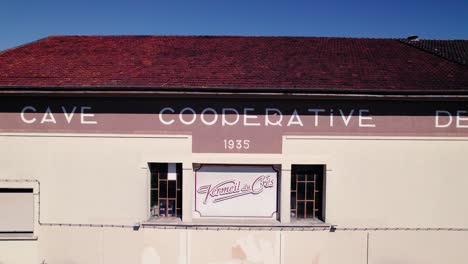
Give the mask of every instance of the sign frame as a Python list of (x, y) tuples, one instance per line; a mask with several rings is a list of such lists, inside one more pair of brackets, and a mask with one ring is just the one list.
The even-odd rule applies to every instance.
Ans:
[[(193, 163), (194, 179), (194, 218), (203, 219), (231, 218), (234, 219), (255, 219), (276, 220), (279, 216), (280, 191), (281, 173), (281, 165), (275, 164), (231, 164), (197, 163)], [(273, 186), (275, 194), (275, 200), (274, 211), (267, 215), (212, 215), (207, 215), (200, 211), (199, 206), (197, 209), (197, 195), (208, 195), (204, 194), (197, 193), (198, 183), (197, 179), (202, 175), (199, 175), (201, 169), (206, 166), (231, 167), (245, 168), (252, 167), (257, 167), (255, 168), (263, 167), (271, 169), (275, 174), (275, 181), (276, 186)], [(235, 198), (245, 196), (241, 194), (236, 196), (232, 198)], [(245, 195), (251, 195), (250, 193)]]

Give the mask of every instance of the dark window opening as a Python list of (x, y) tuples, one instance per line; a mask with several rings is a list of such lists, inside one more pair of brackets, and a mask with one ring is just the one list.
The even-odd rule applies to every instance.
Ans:
[(33, 189), (31, 188), (0, 188), (0, 193), (32, 193), (33, 191)]
[(182, 163), (151, 163), (149, 164), (151, 175), (150, 204), (151, 208), (151, 216), (158, 217), (176, 217), (180, 218), (182, 215)]
[(324, 192), (325, 180), (324, 175), (325, 169), (325, 165), (292, 165), (291, 178), (291, 217), (298, 219), (318, 219), (325, 222), (324, 205)]

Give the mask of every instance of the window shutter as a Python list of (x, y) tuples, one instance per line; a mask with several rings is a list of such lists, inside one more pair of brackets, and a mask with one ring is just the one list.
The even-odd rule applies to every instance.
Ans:
[(0, 232), (9, 232), (28, 233), (33, 231), (34, 221), (34, 199), (32, 189), (0, 189), (0, 213), (3, 217), (0, 217)]

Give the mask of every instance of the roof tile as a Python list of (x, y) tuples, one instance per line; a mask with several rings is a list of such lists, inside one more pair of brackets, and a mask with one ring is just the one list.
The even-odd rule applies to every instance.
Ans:
[(103, 87), (112, 88), (118, 87), (131, 88), (143, 87), (148, 88), (168, 88), (176, 90), (181, 88), (282, 89), (316, 91), (468, 91), (468, 67), (393, 39), (322, 38), (316, 37), (215, 37), (193, 36), (56, 36), (47, 38), (0, 53), (0, 86), (4, 89), (15, 87), (85, 87), (90, 90)]

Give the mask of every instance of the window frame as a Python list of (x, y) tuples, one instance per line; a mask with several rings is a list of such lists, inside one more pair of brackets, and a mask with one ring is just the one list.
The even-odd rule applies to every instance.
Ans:
[[(149, 180), (148, 209), (149, 219), (182, 219), (183, 211), (182, 212), (183, 204), (183, 168), (181, 162), (148, 162)], [(176, 174), (176, 180), (168, 180), (168, 172), (169, 164), (175, 164)], [(165, 215), (161, 215), (161, 210), (160, 206), (161, 200), (165, 200)], [(175, 188), (174, 193), (174, 197), (170, 197), (169, 193), (171, 192), (169, 188), (172, 182), (174, 182)], [(161, 198), (161, 182), (165, 182), (165, 196)], [(169, 214), (169, 209), (170, 201), (174, 202), (174, 214)], [(154, 177), (157, 172), (157, 187), (154, 189)], [(153, 204), (154, 193), (156, 193), (157, 206)], [(154, 213), (154, 208), (157, 207), (158, 213)], [(156, 167), (160, 167), (159, 171), (155, 171)]]
[[(326, 178), (326, 164), (291, 164), (290, 199), (290, 204), (289, 213), (292, 222), (297, 221), (319, 221), (325, 223)], [(299, 186), (302, 183), (304, 187), (304, 192), (303, 197), (299, 198)], [(308, 203), (312, 203), (312, 212), (311, 217), (308, 217)], [(303, 203), (303, 211), (299, 217), (299, 203)], [(308, 193), (308, 185), (313, 184), (313, 189), (312, 194)], [(305, 178), (299, 179), (300, 174)], [(295, 198), (293, 200), (293, 194), (295, 194)]]

